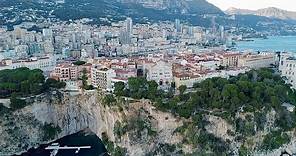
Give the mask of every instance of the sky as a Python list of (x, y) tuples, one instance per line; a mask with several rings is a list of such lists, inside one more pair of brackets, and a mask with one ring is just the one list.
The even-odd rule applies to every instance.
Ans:
[(291, 11), (296, 11), (296, 0), (206, 0), (209, 2), (215, 5), (223, 10), (226, 10), (231, 7), (239, 8), (244, 9), (249, 9), (254, 10), (262, 8), (271, 7), (275, 7)]

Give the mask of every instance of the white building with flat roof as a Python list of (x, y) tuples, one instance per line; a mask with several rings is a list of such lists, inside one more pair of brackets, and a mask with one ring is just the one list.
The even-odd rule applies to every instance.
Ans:
[(296, 88), (296, 56), (295, 58), (292, 54), (286, 53), (282, 53), (281, 56), (279, 66), (279, 70), (281, 74), (281, 76), (286, 77), (286, 83), (287, 83), (291, 84), (294, 89)]
[(56, 64), (56, 59), (52, 56), (48, 56), (44, 57), (34, 57), (27, 59), (21, 59), (14, 61), (9, 59), (3, 60), (1, 62), (0, 70), (5, 69), (14, 69), (24, 67), (26, 67), (30, 69), (40, 69), (45, 72), (47, 72), (51, 71), (55, 68)]
[(93, 86), (99, 88), (103, 90), (111, 91), (112, 89), (112, 83), (111, 79), (116, 77), (116, 73), (115, 70), (106, 68), (101, 68), (97, 66), (93, 66), (91, 69), (91, 81)]

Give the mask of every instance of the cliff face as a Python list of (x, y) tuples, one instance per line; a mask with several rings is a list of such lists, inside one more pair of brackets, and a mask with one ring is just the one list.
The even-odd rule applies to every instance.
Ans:
[[(193, 146), (183, 144), (183, 136), (175, 131), (184, 124), (186, 120), (175, 117), (170, 113), (166, 113), (156, 110), (149, 101), (145, 100), (135, 101), (130, 101), (126, 99), (117, 99), (116, 106), (104, 106), (102, 99), (103, 95), (94, 91), (79, 95), (71, 96), (67, 94), (59, 94), (43, 95), (36, 98), (32, 105), (25, 108), (9, 114), (2, 115), (0, 122), (0, 155), (19, 153), (25, 151), (30, 148), (46, 142), (51, 141), (47, 138), (43, 139), (44, 133), (42, 126), (46, 123), (51, 123), (56, 126), (60, 127), (61, 131), (53, 140), (88, 128), (95, 133), (101, 138), (103, 133), (116, 145), (126, 149), (128, 155), (135, 156), (151, 154), (152, 155), (162, 155), (166, 154), (173, 155), (183, 155), (179, 153), (181, 150), (185, 153), (192, 153)], [(231, 141), (231, 150), (238, 154), (238, 150), (240, 143), (235, 140), (233, 135), (229, 135), (229, 131), (235, 131), (233, 125), (228, 124), (226, 121), (218, 117), (210, 116), (205, 117), (209, 123), (205, 128), (207, 132), (216, 136), (222, 139)], [(266, 153), (260, 152), (255, 152), (254, 155), (278, 155), (284, 150), (295, 153), (296, 151), (295, 139), (293, 137), (291, 143), (277, 150)], [(252, 142), (258, 142), (263, 139), (259, 133), (250, 139), (258, 140)], [(173, 146), (174, 148), (167, 148)]]
[[(179, 122), (168, 113), (161, 113), (152, 109), (151, 105), (144, 101), (131, 104), (127, 104), (120, 112), (117, 107), (113, 108), (107, 106), (103, 106), (101, 99), (102, 95), (98, 95), (95, 91), (91, 93), (87, 93), (83, 95), (78, 95), (74, 97), (65, 95), (62, 101), (55, 99), (46, 99), (39, 103), (32, 104), (31, 112), (35, 117), (35, 118), (44, 123), (53, 123), (63, 129), (59, 136), (60, 137), (74, 133), (88, 128), (102, 139), (102, 133), (106, 133), (108, 137), (112, 142), (116, 142), (117, 145), (127, 148), (129, 155), (143, 155), (154, 148), (153, 146), (154, 142), (167, 143), (175, 143), (182, 140), (178, 139), (174, 139), (173, 131), (180, 126), (181, 122)], [(144, 142), (140, 140), (131, 139), (128, 133), (120, 138), (114, 134), (114, 126), (116, 122), (122, 122), (138, 115), (140, 109), (145, 111), (144, 116), (148, 116), (154, 121), (153, 126), (156, 130), (158, 134), (157, 137), (153, 138), (149, 141), (149, 136), (141, 135), (147, 139), (148, 141), (144, 140)]]
[[(135, 102), (132, 104), (128, 104), (119, 110), (118, 107), (110, 107), (102, 105), (102, 95), (100, 95), (96, 92), (91, 92), (81, 95), (72, 96), (65, 94), (61, 96), (55, 95), (49, 95), (38, 97), (32, 105), (16, 112), (8, 116), (18, 116), (18, 118), (13, 119), (9, 119), (9, 122), (14, 121), (11, 125), (1, 122), (0, 129), (2, 139), (0, 142), (0, 149), (6, 149), (4, 150), (0, 150), (0, 155), (5, 154), (20, 153), (33, 146), (39, 146), (37, 145), (50, 140), (43, 140), (42, 137), (43, 136), (42, 125), (46, 123), (52, 123), (56, 126), (60, 127), (61, 131), (56, 137), (56, 139), (88, 128), (102, 139), (102, 133), (106, 133), (108, 138), (117, 145), (126, 149), (129, 155), (143, 155), (152, 151), (155, 150), (158, 144), (176, 144), (181, 141), (180, 136), (173, 134), (174, 130), (182, 125), (182, 121), (179, 121), (170, 114), (160, 112), (152, 108), (148, 101)], [(145, 118), (149, 123), (155, 134), (147, 134), (147, 128), (140, 129), (141, 133), (140, 134), (141, 138), (137, 138), (137, 130), (129, 129), (130, 130), (121, 136), (116, 135), (114, 132), (114, 125), (118, 122), (125, 123), (132, 122), (132, 118)], [(5, 133), (8, 129), (19, 129), (22, 133), (14, 132), (13, 134)], [(22, 138), (17, 139), (12, 137), (22, 135)], [(12, 126), (17, 128), (11, 128), (12, 124), (22, 125), (20, 126)], [(17, 142), (21, 142), (25, 145), (18, 145)]]

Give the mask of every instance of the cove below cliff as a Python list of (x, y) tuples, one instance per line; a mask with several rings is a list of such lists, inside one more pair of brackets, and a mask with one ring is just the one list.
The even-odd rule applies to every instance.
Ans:
[(32, 148), (27, 151), (27, 152), (23, 153), (20, 155), (12, 155), (15, 156), (50, 156), (51, 150), (45, 150), (45, 148), (53, 143), (59, 143), (60, 147), (68, 146), (72, 147), (73, 146), (77, 147), (78, 146), (91, 146), (91, 149), (82, 149), (77, 153), (75, 153), (75, 150), (59, 150), (56, 156), (88, 156), (92, 155), (103, 156), (108, 156), (107, 151), (100, 138), (98, 137), (92, 132), (88, 130), (84, 130), (86, 131), (81, 131), (77, 133), (63, 137), (63, 138), (57, 140), (50, 143), (41, 145), (37, 148)]

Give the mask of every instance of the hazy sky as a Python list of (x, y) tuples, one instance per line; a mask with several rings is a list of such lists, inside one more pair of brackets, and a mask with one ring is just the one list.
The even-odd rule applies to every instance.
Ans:
[(253, 9), (253, 10), (262, 8), (271, 7), (275, 7), (283, 9), (292, 11), (296, 11), (296, 0), (209, 0), (207, 1), (219, 7), (223, 10), (225, 10), (229, 8), (229, 7), (233, 7), (245, 9)]

